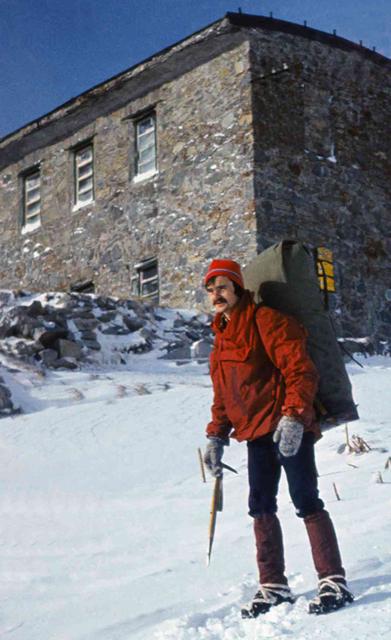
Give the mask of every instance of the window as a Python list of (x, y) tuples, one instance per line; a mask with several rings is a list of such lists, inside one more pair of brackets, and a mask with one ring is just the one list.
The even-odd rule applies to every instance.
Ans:
[(136, 274), (132, 279), (132, 294), (138, 297), (146, 299), (150, 299), (157, 302), (159, 297), (159, 286), (158, 263), (156, 258), (152, 258), (135, 265)]
[(333, 259), (333, 252), (325, 247), (319, 247), (315, 249), (316, 269), (320, 288), (323, 294), (324, 307), (328, 310), (330, 307), (330, 302), (334, 299), (330, 294), (336, 294), (335, 277)]
[(23, 226), (28, 229), (40, 226), (41, 202), (41, 177), (39, 168), (25, 174), (23, 178)]
[(324, 247), (320, 247), (316, 249), (316, 254), (317, 272), (319, 281), (320, 289), (324, 291), (335, 293), (336, 290), (335, 285), (335, 279), (333, 261), (333, 255), (332, 251)]
[(136, 176), (154, 173), (156, 170), (156, 118), (154, 113), (135, 122), (136, 132)]
[(94, 200), (93, 167), (93, 148), (92, 143), (88, 143), (74, 150), (74, 155), (75, 195), (75, 206), (82, 206), (91, 202)]

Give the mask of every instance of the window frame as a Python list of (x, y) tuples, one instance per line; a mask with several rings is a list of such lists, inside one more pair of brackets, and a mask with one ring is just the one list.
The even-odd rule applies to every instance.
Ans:
[[(156, 174), (158, 172), (157, 157), (157, 124), (156, 111), (153, 109), (142, 114), (134, 120), (135, 157), (135, 164), (134, 169), (135, 173), (134, 178), (136, 182), (144, 179)], [(153, 158), (147, 162), (140, 163), (140, 153), (153, 148)], [(140, 138), (148, 135), (153, 139), (153, 144), (145, 148), (140, 150)], [(152, 119), (153, 126), (150, 130), (140, 134), (139, 129), (140, 125), (149, 119)], [(153, 160), (153, 167), (145, 170), (141, 170), (141, 165), (150, 164)]]
[[(31, 231), (41, 226), (42, 200), (42, 177), (41, 166), (38, 164), (27, 169), (21, 173), (22, 193), (22, 207), (21, 224), (23, 232)], [(28, 181), (38, 177), (39, 181), (38, 184), (28, 189)], [(29, 192), (38, 191), (38, 197), (32, 200), (28, 200), (28, 191)], [(38, 209), (33, 213), (29, 213), (28, 210), (29, 206), (38, 204)]]
[[(132, 294), (143, 300), (147, 300), (150, 299), (159, 303), (160, 289), (159, 266), (157, 257), (152, 257), (144, 260), (133, 266), (136, 273), (131, 279), (131, 284)], [(156, 288), (151, 292), (147, 293), (143, 293), (143, 286), (156, 282)], [(156, 274), (150, 277), (144, 278), (142, 273), (151, 268), (156, 266)]]
[[(88, 139), (79, 144), (72, 149), (73, 157), (73, 199), (74, 205), (73, 209), (76, 210), (95, 202), (95, 159), (93, 139)], [(89, 149), (91, 150), (91, 158), (83, 163), (79, 164), (78, 161), (78, 156)], [(91, 178), (91, 187), (83, 191), (80, 191), (79, 186), (82, 181)], [(86, 167), (90, 164), (91, 166), (91, 172), (81, 176), (78, 174), (80, 167)], [(80, 199), (80, 196), (91, 191), (91, 197), (87, 200)]]

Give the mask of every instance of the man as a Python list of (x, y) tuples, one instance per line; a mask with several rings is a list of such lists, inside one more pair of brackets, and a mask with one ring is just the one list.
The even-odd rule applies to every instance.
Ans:
[(353, 596), (347, 587), (334, 527), (318, 493), (314, 445), (320, 434), (313, 407), (319, 375), (306, 352), (306, 330), (293, 318), (263, 305), (257, 307), (250, 292), (245, 290), (240, 266), (235, 261), (218, 259), (212, 261), (207, 271), (204, 282), (209, 299), (216, 312), (212, 326), (216, 340), (211, 356), (211, 374), (214, 391), (211, 422), (207, 426), (208, 443), (205, 455), (205, 464), (212, 475), (217, 478), (223, 474), (222, 460), (224, 447), (229, 445), (229, 436), (248, 443), (249, 513), (253, 518), (260, 583), (260, 588), (249, 607), (242, 609), (242, 617), (256, 617), (282, 602), (295, 602), (285, 574), (282, 530), (276, 514), (278, 486), (282, 467), (286, 473), (290, 495), (298, 516), (304, 520), (319, 581), (317, 597), (309, 604), (309, 612), (318, 614), (337, 609), (352, 601)]

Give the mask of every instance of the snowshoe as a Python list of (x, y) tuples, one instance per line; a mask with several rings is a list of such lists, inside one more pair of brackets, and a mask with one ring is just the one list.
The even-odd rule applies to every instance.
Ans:
[(339, 575), (333, 575), (320, 580), (318, 588), (318, 595), (309, 604), (309, 613), (318, 615), (325, 614), (343, 607), (348, 603), (353, 602), (354, 598), (353, 594), (348, 588), (344, 577)]
[(250, 605), (241, 609), (241, 615), (244, 619), (257, 617), (268, 612), (272, 606), (276, 606), (285, 602), (294, 603), (295, 599), (289, 587), (283, 584), (261, 584), (260, 589), (255, 595)]

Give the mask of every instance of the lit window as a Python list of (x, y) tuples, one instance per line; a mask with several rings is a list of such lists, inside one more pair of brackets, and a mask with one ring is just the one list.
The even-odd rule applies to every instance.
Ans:
[(140, 120), (135, 123), (136, 129), (136, 174), (137, 176), (155, 172), (157, 167), (156, 162), (156, 119), (154, 114), (150, 114), (149, 116)]
[(333, 255), (332, 251), (324, 247), (318, 247), (316, 250), (316, 258), (317, 272), (320, 288), (323, 292), (335, 293), (336, 289), (335, 284), (335, 278), (333, 262)]
[(93, 173), (93, 147), (91, 143), (75, 150), (74, 154), (75, 162), (75, 202), (76, 206), (82, 206), (91, 202), (94, 200), (94, 186), (93, 182), (94, 178)]
[(157, 302), (159, 297), (159, 286), (158, 263), (156, 258), (152, 258), (135, 265), (136, 274), (132, 279), (132, 294), (137, 297), (150, 299)]
[(41, 178), (39, 169), (25, 175), (23, 179), (24, 198), (23, 215), (23, 227), (35, 227), (40, 225), (41, 203)]

